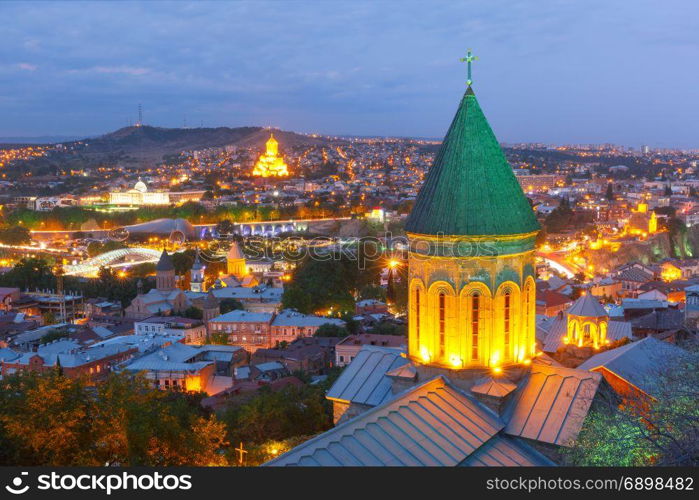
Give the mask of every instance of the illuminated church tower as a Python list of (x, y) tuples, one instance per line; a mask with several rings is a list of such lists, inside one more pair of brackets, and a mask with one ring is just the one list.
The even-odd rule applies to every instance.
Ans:
[(199, 248), (196, 252), (195, 260), (191, 269), (190, 274), (190, 291), (195, 292), (205, 292), (205, 287), (204, 283), (205, 279), (205, 266), (201, 263)]
[(253, 173), (254, 176), (268, 177), (279, 176), (288, 176), (289, 174), (287, 166), (278, 151), (278, 143), (271, 133), (270, 137), (266, 143), (266, 152), (260, 156), (254, 168)]
[(409, 260), (409, 358), (421, 365), (455, 370), (477, 368), (499, 371), (508, 366), (529, 363), (535, 352), (535, 283), (534, 242), (540, 226), (480, 107), (470, 84), (420, 191), (406, 225), (410, 245)]

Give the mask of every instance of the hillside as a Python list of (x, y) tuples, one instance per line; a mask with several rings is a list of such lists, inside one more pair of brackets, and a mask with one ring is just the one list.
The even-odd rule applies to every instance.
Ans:
[[(83, 152), (90, 155), (121, 154), (141, 158), (159, 159), (164, 155), (174, 154), (187, 150), (199, 150), (230, 145), (249, 147), (262, 148), (270, 133), (270, 129), (259, 127), (248, 127), (230, 128), (226, 127), (185, 129), (179, 128), (165, 128), (148, 126), (134, 127), (123, 128), (100, 137), (85, 140), (87, 147)], [(327, 139), (278, 130), (271, 130), (279, 142), (282, 148), (308, 144), (315, 145), (328, 143)]]

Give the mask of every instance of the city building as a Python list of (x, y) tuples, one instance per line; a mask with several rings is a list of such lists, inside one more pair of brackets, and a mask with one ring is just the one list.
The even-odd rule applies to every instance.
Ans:
[(587, 294), (577, 299), (566, 311), (539, 323), (538, 328), (543, 334), (543, 338), (540, 337), (541, 350), (546, 353), (556, 353), (559, 349), (568, 345), (598, 349), (613, 342), (633, 338), (631, 323), (624, 321), (611, 320), (608, 313), (601, 305), (594, 296)]
[(137, 335), (184, 335), (184, 342), (187, 344), (206, 344), (207, 330), (204, 322), (200, 320), (176, 316), (155, 316), (146, 319), (134, 322), (134, 333)]
[(43, 373), (58, 369), (62, 370), (63, 374), (68, 377), (75, 378), (83, 376), (93, 379), (105, 376), (118, 364), (133, 357), (138, 351), (136, 348), (119, 344), (91, 346), (85, 349), (81, 348), (76, 341), (65, 339), (39, 346), (35, 352), (18, 353), (18, 357), (14, 359), (7, 359), (2, 362), (2, 371), (3, 377), (20, 371), (29, 371)]
[(204, 190), (198, 191), (185, 191), (181, 192), (161, 191), (150, 191), (144, 181), (140, 177), (132, 189), (122, 192), (109, 192), (109, 204), (116, 205), (141, 206), (146, 205), (161, 205), (180, 204), (189, 201), (200, 201), (205, 192)]
[(371, 334), (364, 333), (362, 334), (350, 335), (342, 339), (335, 347), (335, 362), (336, 366), (341, 367), (348, 366), (357, 355), (363, 346), (367, 345), (405, 349), (405, 340), (403, 336)]
[(335, 318), (328, 318), (303, 314), (293, 310), (284, 310), (277, 314), (268, 312), (253, 312), (245, 310), (233, 310), (210, 320), (208, 324), (210, 336), (221, 334), (225, 335), (229, 344), (238, 345), (252, 353), (261, 348), (275, 348), (279, 342), (291, 343), (298, 338), (313, 336), (317, 329), (324, 324), (333, 324), (339, 326), (344, 326), (345, 322)]
[(176, 287), (175, 268), (171, 256), (164, 249), (156, 266), (156, 287), (150, 290), (145, 294), (141, 293), (141, 289), (139, 285), (138, 294), (125, 309), (126, 316), (137, 320), (147, 318), (157, 314), (170, 315), (182, 312), (190, 306), (190, 302), (185, 293)]
[(233, 383), (232, 370), (235, 365), (244, 361), (245, 354), (240, 347), (221, 345), (207, 345), (195, 346), (178, 343), (172, 343), (137, 358), (122, 367), (125, 371), (133, 373), (144, 373), (147, 379), (151, 381), (155, 388), (166, 390), (176, 390), (190, 392), (204, 392), (211, 396), (231, 387)]

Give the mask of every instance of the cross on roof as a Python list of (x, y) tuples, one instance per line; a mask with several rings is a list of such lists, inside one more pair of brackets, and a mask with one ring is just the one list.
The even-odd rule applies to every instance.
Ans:
[(471, 62), (478, 60), (478, 57), (473, 55), (471, 49), (468, 49), (466, 57), (460, 58), (460, 62), (467, 62), (467, 77), (468, 75), (467, 84), (470, 87), (472, 83), (472, 75)]

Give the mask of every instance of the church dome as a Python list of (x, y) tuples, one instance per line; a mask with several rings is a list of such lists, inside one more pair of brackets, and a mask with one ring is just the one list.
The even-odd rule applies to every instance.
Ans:
[(139, 178), (138, 182), (134, 185), (134, 190), (143, 193), (145, 193), (148, 189), (146, 184), (142, 181), (140, 177)]
[(228, 251), (227, 256), (227, 260), (231, 261), (232, 260), (236, 260), (245, 259), (245, 257), (237, 242), (233, 241)]

